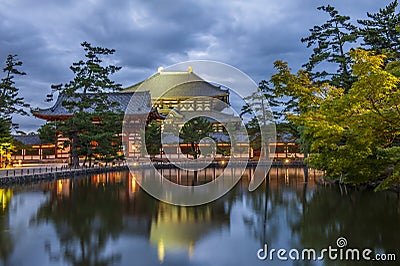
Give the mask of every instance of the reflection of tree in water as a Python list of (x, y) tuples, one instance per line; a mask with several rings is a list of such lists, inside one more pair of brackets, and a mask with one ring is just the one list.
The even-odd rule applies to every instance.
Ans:
[(8, 260), (13, 251), (14, 247), (14, 240), (12, 236), (10, 231), (9, 216), (9, 205), (12, 195), (11, 189), (0, 189), (0, 228), (2, 229), (0, 232), (0, 257), (4, 265), (8, 265)]
[[(302, 170), (290, 177), (292, 183), (286, 185), (285, 176), (281, 174), (281, 170), (271, 169), (267, 177), (259, 188), (252, 192), (242, 192), (247, 194), (246, 199), (247, 204), (252, 213), (244, 217), (244, 221), (253, 236), (258, 240), (261, 245), (265, 243), (274, 243), (286, 228), (282, 223), (292, 223), (300, 216), (303, 209), (306, 208), (307, 187)], [(295, 241), (293, 236), (292, 241)]]
[[(309, 187), (313, 182), (305, 183), (302, 176), (296, 181), (295, 176), (291, 176), (289, 180), (292, 184), (283, 184), (284, 180), (282, 176), (277, 175), (269, 178), (257, 190), (251, 193), (246, 192), (246, 202), (252, 212), (244, 217), (247, 226), (254, 237), (259, 240), (260, 244), (268, 243), (270, 248), (276, 247), (273, 242), (282, 234), (289, 234), (291, 239), (288, 248), (313, 248), (318, 251), (331, 245), (335, 249), (337, 237), (345, 237), (348, 241), (348, 248), (369, 248), (388, 253), (397, 252), (400, 237), (397, 233), (400, 222), (400, 199), (395, 193), (389, 192), (376, 193), (370, 190), (356, 191), (351, 191), (346, 195), (341, 194), (339, 188), (321, 187), (315, 190)], [(313, 264), (309, 261), (302, 261), (299, 265)], [(325, 261), (329, 266), (338, 262)], [(346, 262), (350, 266), (352, 262)]]
[(351, 191), (346, 195), (341, 195), (339, 189), (325, 188), (317, 189), (308, 203), (307, 211), (303, 213), (302, 218), (296, 223), (292, 225), (293, 232), (300, 234), (300, 240), (303, 246), (309, 246), (317, 248), (325, 248), (329, 245), (336, 246), (336, 238), (343, 237), (347, 238), (349, 247), (378, 249), (387, 252), (397, 252), (400, 237), (398, 233), (400, 221), (400, 202), (398, 197), (395, 193), (389, 192), (376, 193), (368, 190), (360, 191)]
[[(248, 214), (243, 217), (245, 223), (252, 236), (258, 241), (261, 247), (267, 242), (269, 249), (276, 248), (300, 248), (301, 244), (298, 240), (298, 236), (295, 231), (290, 231), (290, 225), (298, 223), (302, 216), (302, 213), (307, 210), (307, 205), (308, 199), (313, 192), (308, 186), (315, 184), (309, 178), (307, 169), (300, 169), (272, 168), (267, 177), (259, 188), (252, 192), (248, 192), (246, 188), (243, 192), (246, 196), (247, 209), (251, 211), (250, 215)], [(312, 262), (306, 261), (291, 261), (292, 265), (312, 265)], [(246, 186), (249, 184), (247, 180)], [(251, 176), (251, 171), (248, 175)], [(284, 243), (279, 241), (285, 241)]]
[(59, 238), (61, 248), (59, 252), (53, 250), (50, 243), (46, 243), (46, 248), (52, 260), (59, 260), (61, 256), (68, 262), (74, 265), (108, 265), (120, 261), (120, 254), (103, 255), (105, 246), (109, 240), (116, 239), (123, 229), (123, 224), (122, 220), (123, 212), (121, 204), (119, 204), (119, 189), (120, 185), (107, 183), (102, 184), (97, 188), (90, 178), (76, 181), (70, 180), (70, 191), (69, 195), (57, 195), (56, 191), (52, 190), (50, 198), (38, 210), (36, 219), (37, 223), (52, 222)]
[[(47, 243), (45, 248), (49, 254), (51, 260), (63, 260), (72, 265), (107, 265), (120, 262), (123, 257), (119, 254), (106, 253), (111, 240), (119, 238), (122, 234), (127, 235), (144, 236), (162, 253), (177, 249), (181, 250), (194, 248), (195, 243), (213, 230), (221, 230), (225, 225), (229, 225), (229, 207), (222, 200), (217, 204), (194, 207), (179, 207), (161, 203), (140, 189), (135, 181), (135, 178), (125, 173), (117, 178), (90, 178), (75, 180), (60, 180), (50, 185), (50, 197), (39, 209), (34, 220), (38, 223), (48, 223), (53, 224), (61, 245), (54, 243)], [(161, 244), (163, 250), (159, 249)]]

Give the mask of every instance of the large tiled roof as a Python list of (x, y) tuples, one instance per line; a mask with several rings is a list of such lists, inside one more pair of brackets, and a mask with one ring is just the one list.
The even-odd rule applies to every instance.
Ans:
[(220, 89), (220, 87), (217, 87), (207, 82), (203, 81), (193, 81), (181, 84), (180, 84), (166, 91), (161, 97), (162, 98), (170, 98), (185, 97), (208, 96), (215, 96), (220, 95), (227, 94), (227, 91), (225, 90)]
[[(121, 110), (122, 112), (126, 111), (132, 114), (146, 114), (151, 106), (151, 100), (150, 95), (148, 91), (142, 91), (140, 92), (123, 92), (107, 93), (108, 99), (111, 102), (115, 102), (119, 104), (119, 106), (112, 108), (116, 111)], [(52, 107), (45, 109), (38, 110), (33, 112), (34, 115), (41, 118), (51, 119), (51, 116), (55, 118), (61, 116), (71, 116), (78, 109), (70, 111), (61, 104), (66, 100), (70, 101), (72, 100), (77, 102), (80, 98), (69, 98), (64, 94), (60, 94), (57, 99), (55, 103)], [(84, 110), (88, 112), (93, 112), (93, 109)], [(129, 105), (130, 100), (135, 101), (130, 104)], [(132, 97), (134, 93), (136, 97)], [(128, 104), (129, 106), (128, 110), (127, 110)]]
[(170, 98), (190, 96), (215, 96), (228, 94), (228, 90), (224, 90), (219, 87), (207, 82), (193, 72), (160, 72), (143, 81), (125, 89), (124, 92), (145, 91), (150, 90), (152, 98)]

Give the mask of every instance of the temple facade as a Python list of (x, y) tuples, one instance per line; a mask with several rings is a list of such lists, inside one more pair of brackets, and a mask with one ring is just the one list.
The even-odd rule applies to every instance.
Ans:
[[(129, 158), (139, 158), (144, 155), (143, 148), (143, 130), (148, 122), (152, 120), (164, 120), (163, 125), (168, 124), (168, 119), (180, 127), (191, 118), (202, 114), (213, 126), (212, 138), (217, 140), (217, 147), (229, 150), (229, 138), (222, 129), (228, 126), (232, 128), (239, 127), (241, 121), (239, 117), (224, 111), (230, 107), (229, 90), (205, 81), (200, 77), (189, 67), (188, 71), (176, 72), (165, 71), (161, 69), (151, 77), (126, 88), (119, 92), (107, 94), (108, 100), (119, 104), (119, 110), (125, 110), (124, 125), (127, 129), (122, 134), (124, 149)], [(67, 119), (75, 114), (63, 107), (63, 102), (67, 99), (66, 95), (60, 94), (52, 107), (33, 112), (34, 116), (47, 121), (59, 121)], [(277, 147), (276, 159), (289, 158), (302, 158), (298, 145), (291, 143), (272, 143)], [(69, 159), (69, 148), (62, 147), (65, 140), (60, 134), (57, 140), (55, 152), (46, 156), (39, 156), (41, 159), (45, 157), (60, 161)], [(248, 141), (243, 141), (243, 157), (257, 157), (258, 153), (250, 148)], [(182, 149), (188, 158), (189, 144), (175, 143), (175, 149), (178, 157)], [(161, 157), (164, 151), (160, 150), (160, 155), (155, 157)], [(19, 157), (26, 154), (22, 153)]]
[[(191, 117), (200, 112), (205, 112), (207, 115), (206, 119), (210, 121), (217, 136), (221, 135), (224, 124), (229, 123), (240, 123), (240, 118), (231, 114), (224, 113), (223, 109), (229, 106), (229, 90), (220, 87), (207, 82), (194, 73), (190, 67), (189, 70), (181, 72), (165, 72), (160, 70), (154, 75), (149, 78), (134, 85), (128, 87), (119, 92), (107, 94), (109, 102), (118, 102), (120, 110), (125, 110), (125, 119), (124, 124), (129, 126), (129, 136), (123, 136), (126, 141), (124, 144), (129, 156), (141, 156), (141, 146), (143, 134), (139, 131), (152, 119), (161, 120), (169, 116), (174, 118), (174, 122), (181, 126)], [(74, 111), (73, 113), (63, 106), (63, 101), (72, 99), (61, 93), (52, 107), (35, 111), (33, 115), (41, 119), (48, 121), (62, 121), (74, 115)], [(64, 148), (62, 144), (66, 141), (60, 134), (56, 144), (57, 148), (54, 157), (56, 159), (63, 159), (67, 160), (69, 157), (69, 148)]]

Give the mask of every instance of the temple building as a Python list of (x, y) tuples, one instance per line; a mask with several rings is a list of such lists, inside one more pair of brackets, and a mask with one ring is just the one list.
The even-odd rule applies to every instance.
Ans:
[[(229, 90), (210, 83), (204, 80), (193, 72), (190, 66), (188, 71), (174, 72), (164, 71), (160, 68), (156, 74), (145, 80), (127, 88), (122, 92), (132, 92), (136, 93), (150, 91), (152, 106), (157, 109), (157, 112), (165, 117), (162, 127), (172, 123), (180, 128), (190, 119), (198, 116), (202, 116), (212, 124), (214, 133), (212, 137), (217, 140), (218, 147), (226, 146), (227, 138), (223, 134), (223, 128), (228, 124), (234, 126), (241, 123), (241, 119), (237, 116), (224, 112), (224, 109), (230, 108), (229, 97)], [(136, 136), (135, 130), (132, 130), (124, 143), (129, 143), (127, 149), (129, 157), (134, 158), (140, 149), (140, 142)], [(190, 149), (189, 144), (170, 142), (167, 147), (164, 141), (164, 148), (168, 148), (169, 151), (175, 150), (178, 158), (181, 150), (188, 155)], [(129, 110), (125, 113), (129, 114)], [(162, 150), (160, 154), (162, 157)], [(168, 141), (168, 138), (164, 139)]]
[[(129, 106), (129, 113), (133, 114), (135, 118), (133, 121), (140, 125), (144, 125), (148, 119), (154, 118), (156, 119), (161, 118), (155, 109), (150, 111), (150, 115), (147, 111), (151, 106), (150, 95), (148, 91), (144, 92), (135, 93), (135, 102)], [(33, 112), (33, 115), (47, 121), (60, 121), (65, 120), (74, 115), (73, 111), (71, 112), (63, 106), (63, 102), (68, 98), (65, 94), (60, 94), (52, 107), (45, 109), (38, 110)], [(109, 102), (115, 102), (119, 104), (118, 111), (125, 111), (132, 97), (133, 92), (120, 92), (116, 93), (109, 93), (107, 94)], [(57, 139), (56, 147), (58, 147), (54, 156), (55, 159), (62, 159), (67, 160), (69, 157), (69, 147), (63, 147), (63, 144), (66, 139), (60, 135)], [(69, 97), (68, 100), (72, 100)]]
[[(185, 120), (193, 115), (202, 111), (211, 116), (205, 118), (210, 121), (215, 132), (222, 132), (223, 124), (228, 123), (240, 123), (240, 118), (231, 114), (224, 113), (223, 109), (229, 106), (229, 90), (220, 87), (207, 82), (194, 73), (190, 67), (188, 71), (178, 72), (171, 72), (159, 70), (156, 74), (145, 80), (124, 89), (120, 92), (112, 93), (107, 94), (109, 101), (119, 103), (120, 109), (125, 111), (125, 117), (131, 129), (126, 149), (130, 155), (133, 154), (140, 156), (140, 144), (142, 136), (139, 130), (145, 126), (143, 125), (153, 119), (162, 119), (169, 115), (174, 117), (176, 123), (183, 125)], [(34, 110), (33, 115), (41, 119), (48, 121), (58, 121), (67, 119), (74, 114), (62, 105), (64, 100), (72, 101), (63, 94), (59, 94), (57, 99), (52, 107), (35, 111)], [(70, 149), (62, 147), (62, 143), (66, 140), (60, 135), (55, 146), (59, 147), (54, 156), (55, 159), (68, 159)]]
[(178, 72), (173, 72), (163, 71), (161, 67), (156, 74), (145, 80), (123, 90), (123, 92), (133, 92), (150, 91), (152, 106), (156, 108), (160, 114), (169, 115), (174, 108), (172, 115), (178, 118), (183, 118), (193, 116), (193, 112), (198, 114), (203, 112), (213, 117), (208, 119), (213, 125), (215, 131), (222, 131), (221, 123), (237, 123), (241, 121), (239, 117), (222, 112), (225, 108), (230, 106), (229, 97), (229, 90), (212, 84), (204, 80), (193, 72), (190, 66), (188, 71)]
[[(130, 122), (134, 121), (136, 124), (131, 128), (142, 128), (143, 124), (147, 122), (151, 119), (162, 119), (168, 115), (174, 116), (176, 122), (181, 120), (183, 126), (186, 117), (194, 116), (192, 114), (204, 111), (211, 116), (207, 118), (212, 124), (215, 132), (222, 132), (224, 123), (240, 123), (240, 118), (231, 114), (224, 113), (223, 109), (229, 106), (229, 90), (220, 87), (207, 82), (194, 73), (190, 67), (188, 71), (176, 72), (171, 72), (159, 70), (156, 74), (145, 80), (124, 89), (120, 92), (112, 93), (107, 94), (110, 102), (118, 102), (120, 110), (125, 110), (126, 116)], [(67, 96), (61, 93), (52, 107), (35, 111), (34, 110), (33, 115), (41, 119), (48, 121), (55, 121), (68, 119), (73, 113), (63, 106), (63, 101), (67, 100)], [(127, 149), (129, 153), (139, 153), (139, 149), (136, 144), (141, 138), (140, 132), (136, 131), (131, 131), (129, 138), (129, 142)], [(61, 148), (65, 139), (60, 136), (57, 141), (56, 145), (62, 149), (57, 150), (54, 156), (57, 159), (63, 158), (68, 159), (69, 148)], [(130, 144), (135, 142), (135, 146)]]
[[(165, 71), (160, 67), (157, 73), (147, 79), (126, 88), (119, 92), (107, 93), (108, 101), (119, 103), (119, 109), (125, 111), (124, 125), (129, 128), (127, 135), (123, 136), (123, 143), (127, 156), (137, 158), (143, 156), (143, 129), (150, 120), (164, 120), (163, 126), (167, 125), (170, 117), (174, 123), (178, 124), (179, 128), (192, 118), (202, 114), (212, 124), (213, 130), (212, 137), (217, 140), (217, 147), (228, 149), (230, 140), (222, 128), (229, 126), (234, 128), (240, 126), (241, 121), (240, 117), (226, 111), (230, 107), (229, 90), (206, 81), (200, 77), (189, 67), (188, 71), (175, 72)], [(58, 121), (67, 119), (75, 114), (62, 105), (65, 100), (72, 101), (61, 93), (52, 107), (35, 111), (32, 115), (47, 121)], [(63, 147), (64, 138), (60, 135), (56, 144), (55, 155), (47, 156), (56, 159), (69, 160), (69, 149)], [(297, 146), (291, 151), (293, 145), (289, 147), (286, 143), (277, 143), (278, 152), (276, 158), (289, 157), (294, 151), (294, 158), (300, 156)], [(250, 153), (250, 157), (256, 156), (256, 152), (249, 148), (249, 142), (244, 140), (243, 144), (244, 158)], [(173, 144), (179, 157), (180, 149), (188, 156), (189, 144)], [(159, 151), (161, 158), (163, 151)]]
[(14, 135), (12, 136), (16, 144), (16, 152), (13, 152), (11, 159), (14, 166), (22, 165), (22, 162), (36, 163), (41, 162), (53, 162), (57, 156), (57, 152), (60, 154), (61, 151), (57, 150), (54, 143), (46, 143), (41, 140), (37, 134), (31, 134), (27, 135)]

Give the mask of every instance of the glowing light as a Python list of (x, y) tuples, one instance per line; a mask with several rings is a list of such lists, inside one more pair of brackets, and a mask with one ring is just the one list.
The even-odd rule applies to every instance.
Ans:
[(164, 261), (165, 253), (165, 249), (164, 244), (162, 238), (158, 243), (158, 258), (160, 262), (163, 262)]
[(289, 183), (289, 170), (287, 167), (285, 174), (285, 178), (284, 176), (285, 180), (285, 184), (288, 185)]
[(136, 192), (136, 180), (134, 176), (133, 176), (131, 180), (131, 192)]
[(6, 189), (0, 189), (0, 202), (2, 206), (2, 210), (5, 210), (8, 204), (11, 200), (12, 195), (12, 191), (10, 189), (4, 190)]
[(289, 164), (290, 163), (290, 159), (288, 158), (287, 157), (284, 161), (284, 164)]
[(193, 259), (192, 258), (194, 254), (194, 244), (192, 240), (189, 245), (189, 251), (188, 249), (189, 255), (189, 259)]
[(6, 207), (6, 203), (7, 204), (4, 190), (2, 189), (0, 189), (0, 191), (2, 198), (1, 196), (2, 207), (3, 211)]
[(57, 194), (62, 194), (63, 188), (62, 180), (58, 180), (57, 183), (58, 183), (57, 190)]

